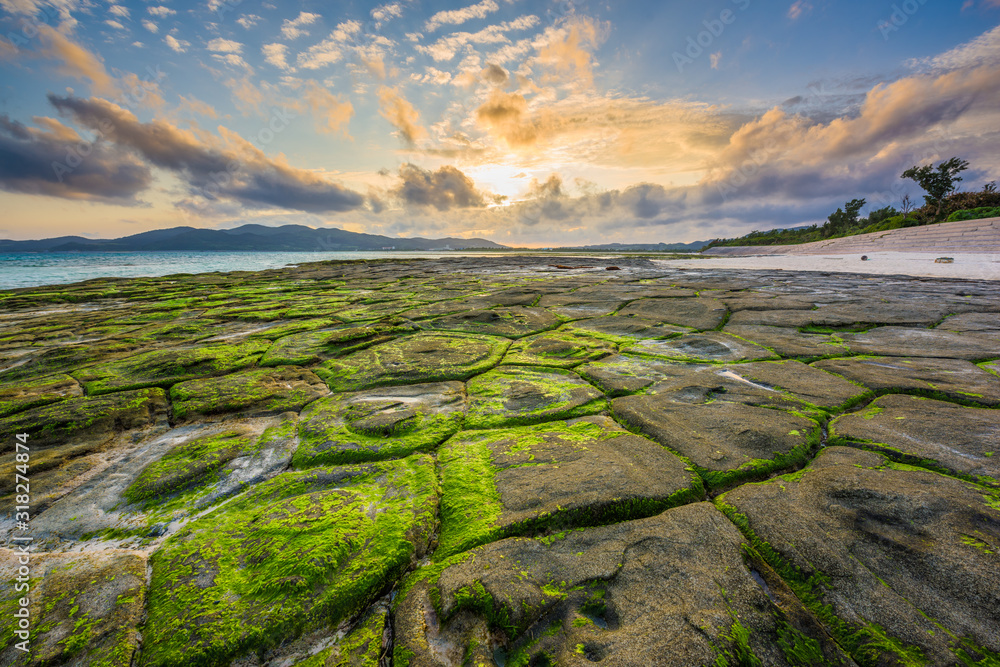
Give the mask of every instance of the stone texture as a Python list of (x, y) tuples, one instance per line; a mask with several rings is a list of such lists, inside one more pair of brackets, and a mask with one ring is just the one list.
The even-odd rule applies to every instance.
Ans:
[(877, 391), (905, 390), (944, 396), (993, 406), (1000, 405), (1000, 378), (967, 361), (946, 359), (890, 357), (821, 360), (810, 365), (837, 374)]
[(705, 362), (728, 362), (749, 361), (778, 358), (775, 352), (724, 333), (713, 332), (687, 335), (663, 341), (640, 341), (629, 348), (630, 352), (686, 361)]

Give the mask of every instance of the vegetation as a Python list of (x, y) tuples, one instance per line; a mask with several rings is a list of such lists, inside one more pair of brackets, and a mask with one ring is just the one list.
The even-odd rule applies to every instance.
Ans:
[(925, 205), (914, 209), (909, 194), (901, 198), (899, 211), (891, 205), (872, 210), (863, 218), (860, 213), (867, 203), (865, 199), (853, 199), (831, 214), (825, 224), (789, 229), (776, 229), (765, 231), (754, 231), (743, 237), (715, 240), (705, 247), (790, 245), (936, 223), (1000, 217), (1000, 195), (995, 182), (987, 183), (980, 192), (954, 192), (962, 179), (958, 174), (968, 168), (968, 161), (954, 157), (937, 165), (916, 166), (904, 171), (901, 177), (913, 180), (925, 191)]

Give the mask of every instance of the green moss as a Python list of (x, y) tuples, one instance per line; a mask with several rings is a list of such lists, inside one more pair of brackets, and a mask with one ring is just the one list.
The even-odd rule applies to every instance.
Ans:
[(566, 419), (597, 414), (607, 409), (608, 405), (602, 394), (571, 371), (556, 368), (504, 366), (470, 379), (467, 385), (470, 398), (467, 427), (477, 429), (489, 429), (515, 425), (524, 425), (557, 419)]
[(243, 652), (272, 646), (315, 625), (334, 625), (363, 608), (407, 568), (419, 542), (427, 541), (436, 511), (436, 482), (432, 460), (417, 456), (390, 463), (286, 473), (266, 482), (171, 537), (152, 558), (153, 573), (142, 664), (159, 666), (219, 664)]
[(279, 369), (262, 369), (239, 372), (219, 377), (191, 380), (173, 385), (170, 391), (174, 419), (182, 420), (198, 415), (208, 415), (229, 412), (247, 412), (256, 415), (274, 414), (289, 411), (298, 411), (327, 391), (312, 372), (292, 367), (284, 367)]

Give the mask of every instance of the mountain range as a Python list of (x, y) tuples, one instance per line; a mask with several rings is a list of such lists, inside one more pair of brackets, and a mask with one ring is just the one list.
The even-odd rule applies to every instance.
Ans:
[(485, 239), (463, 239), (450, 237), (438, 239), (412, 238), (399, 238), (352, 232), (334, 228), (315, 229), (301, 225), (288, 225), (273, 227), (254, 224), (247, 224), (236, 228), (223, 230), (202, 229), (186, 226), (150, 231), (115, 239), (91, 239), (79, 236), (71, 236), (29, 241), (0, 240), (0, 252), (147, 251), (326, 251), (381, 250), (500, 249), (506, 247)]

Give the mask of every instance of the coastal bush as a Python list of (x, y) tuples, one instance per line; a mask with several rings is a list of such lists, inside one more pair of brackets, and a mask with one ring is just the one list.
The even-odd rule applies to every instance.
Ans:
[(1000, 217), (1000, 206), (995, 207), (982, 207), (971, 209), (960, 210), (955, 212), (948, 216), (947, 221), (950, 222), (983, 219), (987, 218)]

